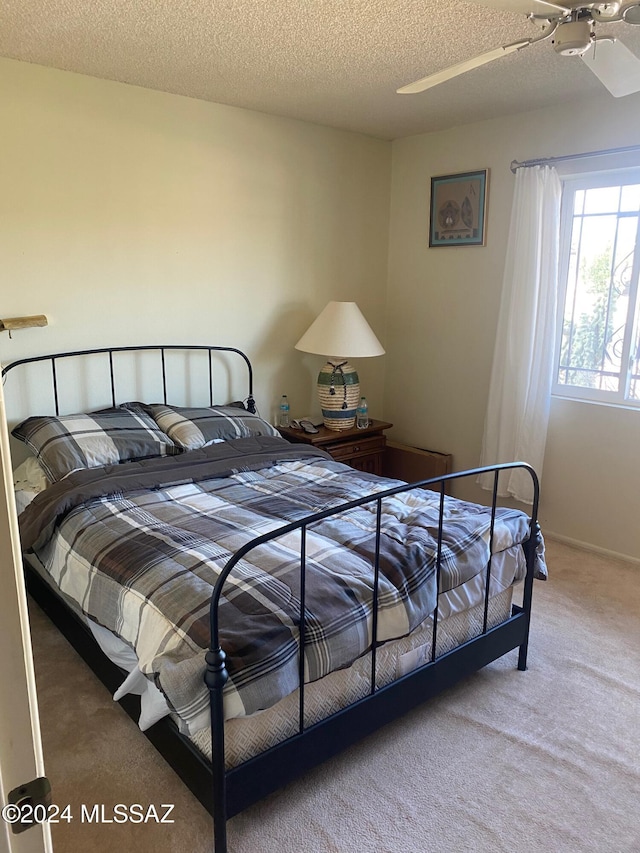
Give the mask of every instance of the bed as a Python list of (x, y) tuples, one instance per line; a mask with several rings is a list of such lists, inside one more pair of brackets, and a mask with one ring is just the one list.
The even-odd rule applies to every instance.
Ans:
[[(226, 821), (238, 812), (496, 658), (518, 648), (518, 669), (526, 669), (533, 580), (546, 577), (542, 539), (536, 520), (538, 489), (536, 474), (523, 462), (493, 467), (494, 492), (489, 508), (448, 497), (450, 485), (479, 471), (459, 473), (414, 485), (353, 470), (312, 447), (286, 442), (255, 410), (252, 367), (246, 355), (233, 347), (116, 347), (40, 356), (6, 365), (2, 376), (24, 395), (31, 369), (44, 367), (50, 375), (53, 414), (43, 413), (39, 394), (32, 414), (13, 426), (13, 436), (31, 450), (14, 475), (29, 591), (213, 816), (215, 853), (227, 853)], [(104, 406), (80, 412), (64, 400), (60, 366), (98, 360), (106, 360)], [(158, 397), (121, 397), (121, 358), (157, 358), (161, 380)], [(500, 471), (521, 465), (533, 479), (535, 495), (530, 515), (496, 504)], [(239, 402), (226, 389), (223, 405), (214, 404), (214, 362), (239, 357), (249, 377)], [(204, 358), (193, 372), (206, 387), (205, 404), (175, 405), (168, 371), (179, 353), (179, 387), (198, 385), (190, 375), (192, 358)], [(522, 604), (512, 603), (515, 587), (522, 589)], [(78, 373), (69, 396), (76, 397)]]

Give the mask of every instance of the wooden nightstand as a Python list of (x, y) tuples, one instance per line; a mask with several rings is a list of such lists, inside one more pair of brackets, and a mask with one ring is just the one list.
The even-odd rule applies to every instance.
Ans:
[(386, 438), (383, 431), (392, 427), (391, 423), (381, 421), (371, 420), (366, 430), (354, 428), (340, 431), (330, 430), (321, 425), (317, 434), (310, 434), (298, 429), (279, 427), (279, 431), (283, 437), (292, 442), (310, 444), (326, 451), (335, 459), (361, 471), (382, 475)]

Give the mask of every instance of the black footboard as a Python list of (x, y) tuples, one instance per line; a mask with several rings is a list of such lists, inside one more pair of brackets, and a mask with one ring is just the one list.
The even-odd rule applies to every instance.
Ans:
[[(248, 543), (229, 560), (216, 585), (210, 605), (211, 645), (206, 657), (207, 667), (205, 678), (210, 694), (212, 753), (212, 783), (215, 853), (227, 853), (226, 824), (227, 819), (393, 720), (509, 651), (519, 647), (518, 669), (525, 670), (526, 665), (532, 594), (539, 530), (537, 522), (538, 484), (535, 472), (525, 463), (512, 463), (469, 471), (397, 487), (312, 515), (268, 533)], [(379, 581), (379, 547), (382, 506), (383, 499), (418, 486), (428, 486), (440, 493), (436, 577), (438, 594), (440, 590), (441, 554), (446, 485), (449, 481), (488, 472), (494, 474), (489, 547), (489, 554), (493, 555), (493, 539), (500, 471), (523, 467), (532, 477), (534, 492), (528, 540), (523, 544), (527, 566), (522, 607), (514, 606), (510, 618), (493, 628), (487, 627), (492, 557), (486, 565), (483, 628), (481, 634), (443, 655), (437, 656), (438, 605), (433, 612), (432, 661), (383, 687), (376, 687), (377, 605)], [(299, 683), (299, 733), (229, 771), (225, 770), (225, 743), (223, 693), (228, 677), (225, 664), (225, 654), (219, 643), (219, 606), (225, 582), (235, 565), (254, 548), (295, 530), (301, 531), (300, 569), (301, 573)], [(369, 503), (376, 505), (376, 549), (374, 566), (370, 694), (312, 726), (305, 726), (305, 691), (304, 676), (306, 535), (310, 526), (326, 518)]]

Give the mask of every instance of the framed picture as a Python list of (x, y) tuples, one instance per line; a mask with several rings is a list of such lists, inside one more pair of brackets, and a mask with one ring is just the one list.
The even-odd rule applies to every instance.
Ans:
[(485, 246), (488, 169), (478, 171), (434, 177), (431, 178), (430, 222), (429, 247), (450, 246)]

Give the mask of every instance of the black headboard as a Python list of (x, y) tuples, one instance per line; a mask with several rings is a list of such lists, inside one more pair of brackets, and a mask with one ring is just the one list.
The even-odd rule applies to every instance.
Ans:
[(208, 353), (209, 394), (209, 405), (214, 404), (213, 360), (214, 353), (234, 353), (244, 360), (248, 371), (248, 392), (245, 401), (248, 410), (252, 412), (256, 410), (253, 394), (253, 370), (247, 355), (237, 348), (221, 346), (183, 345), (146, 345), (141, 346), (111, 347), (50, 354), (21, 359), (7, 364), (2, 370), (2, 379), (4, 383), (9, 372), (22, 365), (49, 361), (51, 365), (51, 382), (56, 415), (60, 415), (60, 404), (57, 365), (59, 360), (104, 354), (108, 360), (110, 391), (113, 406), (117, 405), (117, 366), (113, 356), (117, 353), (128, 353), (157, 352), (159, 360), (162, 378), (163, 402), (167, 403), (167, 363), (166, 354), (171, 352), (184, 353), (191, 351), (199, 351)]

